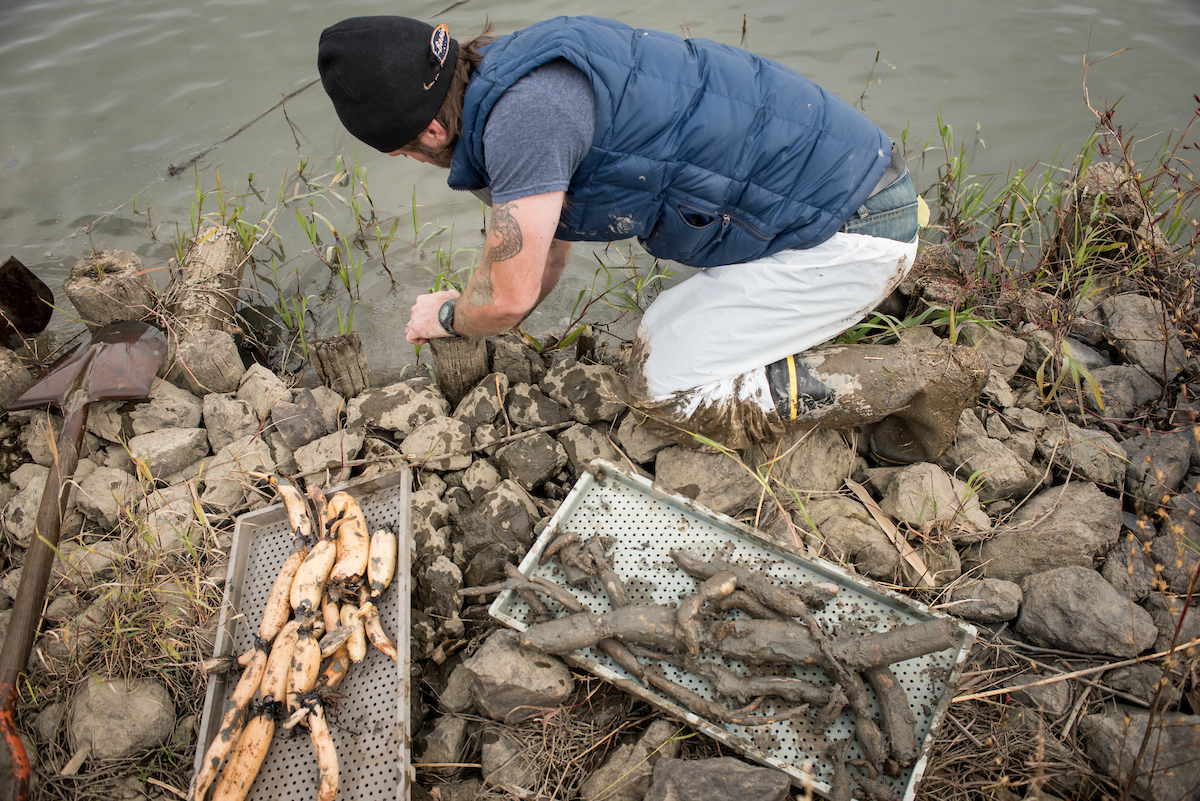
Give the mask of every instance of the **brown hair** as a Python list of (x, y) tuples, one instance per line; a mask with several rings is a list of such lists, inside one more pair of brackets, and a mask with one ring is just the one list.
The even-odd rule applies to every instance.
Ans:
[[(434, 118), (452, 135), (446, 149), (452, 149), (455, 141), (462, 132), (462, 115), (466, 90), (473, 72), (483, 60), (483, 54), (479, 48), (495, 41), (494, 26), (487, 22), (484, 29), (478, 36), (460, 43), (457, 61), (446, 98)], [(404, 150), (426, 152), (425, 148), (419, 143), (419, 135), (401, 148)]]

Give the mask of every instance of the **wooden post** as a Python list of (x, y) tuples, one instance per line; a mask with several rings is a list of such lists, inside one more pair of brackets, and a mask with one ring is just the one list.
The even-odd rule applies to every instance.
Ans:
[(460, 338), (437, 338), (429, 341), (434, 357), (434, 373), (438, 384), (453, 410), (472, 388), (490, 372), (485, 337), (464, 339)]
[(322, 339), (311, 340), (308, 345), (310, 358), (315, 371), (324, 385), (333, 389), (347, 399), (357, 396), (368, 387), (368, 366), (360, 336), (356, 331), (348, 334)]
[(209, 393), (227, 393), (236, 391), (245, 370), (237, 345), (231, 334), (222, 330), (204, 330), (195, 332), (178, 344), (176, 364), (171, 373), (171, 381), (179, 385), (175, 378), (182, 379), (189, 390), (194, 394), (201, 397)]
[(64, 285), (67, 295), (89, 330), (94, 331), (110, 323), (125, 320), (142, 320), (152, 317), (157, 307), (157, 287), (144, 269), (142, 261), (134, 253), (118, 250), (109, 250), (90, 254), (76, 263)]

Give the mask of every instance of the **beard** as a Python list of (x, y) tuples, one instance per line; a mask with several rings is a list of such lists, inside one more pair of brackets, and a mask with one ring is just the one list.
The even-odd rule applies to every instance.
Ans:
[(433, 148), (418, 142), (413, 150), (428, 159), (430, 163), (440, 168), (449, 169), (451, 166), (454, 143), (453, 141), (440, 148)]

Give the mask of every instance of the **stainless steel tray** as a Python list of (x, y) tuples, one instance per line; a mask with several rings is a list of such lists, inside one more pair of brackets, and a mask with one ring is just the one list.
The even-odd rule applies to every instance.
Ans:
[[(410, 469), (351, 482), (328, 492), (345, 489), (359, 501), (371, 530), (385, 525), (396, 526), (399, 534), (398, 563), (394, 580), (377, 604), (386, 633), (395, 643), (402, 659), (398, 666), (370, 645), (365, 661), (352, 665), (338, 691), (344, 694), (329, 722), (339, 761), (339, 798), (366, 801), (408, 799), (411, 781), (409, 717), (410, 563)], [(282, 504), (241, 515), (236, 522), (214, 654), (241, 654), (250, 648), (274, 579), (293, 545)], [(317, 797), (318, 774), (314, 750), (308, 733), (297, 728), (292, 738), (278, 733), (249, 795), (250, 799), (301, 799)], [(207, 687), (195, 765), (198, 771), (203, 755), (216, 733), (237, 676), (212, 676)]]
[[(815, 616), (829, 630), (850, 622), (861, 630), (883, 630), (945, 616), (892, 591), (861, 579), (826, 561), (805, 559), (779, 550), (754, 530), (685, 498), (663, 491), (640, 477), (598, 460), (594, 472), (584, 473), (520, 565), (521, 573), (562, 581), (555, 558), (538, 565), (545, 546), (561, 532), (575, 531), (585, 538), (599, 534), (617, 539), (610, 556), (615, 570), (624, 580), (632, 603), (672, 604), (694, 591), (695, 581), (677, 568), (668, 553), (682, 547), (705, 559), (717, 557), (757, 570), (781, 582), (830, 581), (841, 586), (835, 600)], [(610, 681), (760, 763), (786, 771), (795, 785), (829, 793), (832, 768), (823, 756), (830, 739), (853, 737), (853, 718), (845, 711), (829, 728), (819, 731), (807, 716), (768, 726), (749, 728), (706, 721), (640, 683), (594, 647), (565, 658), (570, 663)], [(897, 778), (878, 777), (909, 801), (924, 770), (933, 736), (949, 705), (952, 690), (975, 635), (973, 626), (958, 624), (958, 644), (944, 651), (894, 664), (890, 667), (904, 688), (917, 721), (917, 740), (923, 744), (920, 759)], [(507, 625), (523, 631), (529, 619), (529, 607), (512, 591), (506, 591), (491, 605), (490, 614)], [(668, 677), (709, 699), (717, 699), (707, 680), (663, 662), (659, 664)], [(611, 610), (606, 595), (573, 588), (576, 597), (597, 613)], [(785, 668), (781, 670), (824, 685), (829, 682), (820, 668)], [(719, 659), (719, 663), (745, 676), (749, 672), (739, 660)], [(856, 741), (849, 748), (849, 759), (862, 756)], [(547, 600), (549, 609), (563, 615), (559, 606)], [(775, 710), (769, 704), (756, 711), (767, 714)]]

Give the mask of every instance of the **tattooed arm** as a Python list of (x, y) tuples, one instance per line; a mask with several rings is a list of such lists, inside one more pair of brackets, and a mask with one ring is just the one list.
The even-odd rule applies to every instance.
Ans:
[[(565, 193), (560, 191), (527, 197), (493, 206), (485, 253), (456, 306), (454, 329), (464, 336), (480, 336), (507, 331), (519, 323), (556, 284), (565, 263), (570, 243), (553, 241)], [(453, 290), (419, 296), (413, 307), (407, 333), (408, 341), (415, 344), (446, 334), (437, 319), (438, 311), (445, 300), (458, 296)]]

